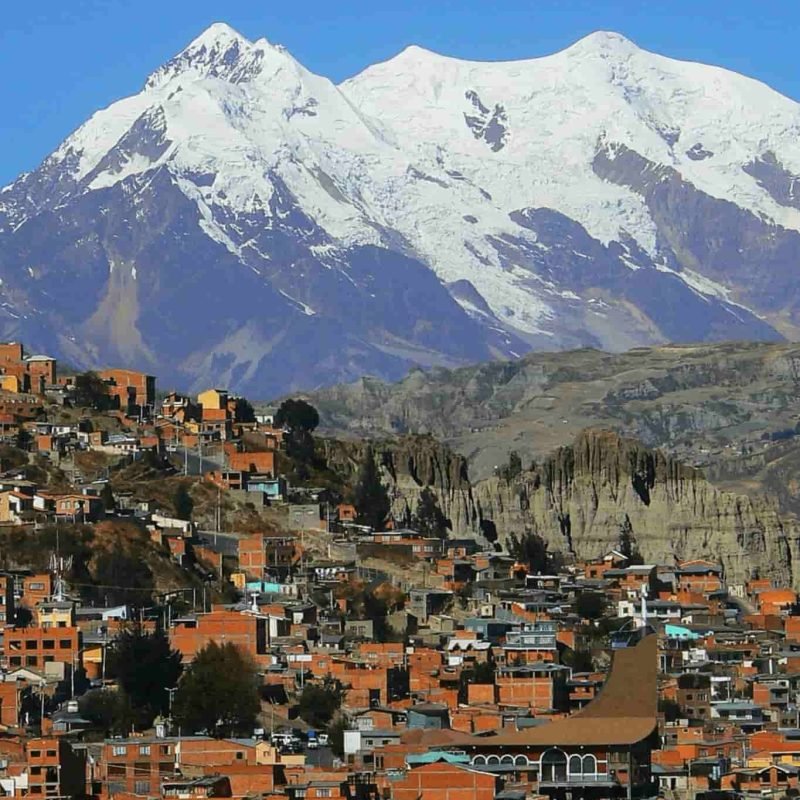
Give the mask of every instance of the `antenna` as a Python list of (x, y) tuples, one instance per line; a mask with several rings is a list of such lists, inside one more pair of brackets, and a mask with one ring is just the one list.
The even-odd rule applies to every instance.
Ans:
[(54, 601), (59, 602), (64, 600), (65, 587), (64, 578), (64, 574), (71, 570), (73, 562), (72, 555), (65, 558), (60, 556), (55, 553), (51, 553), (49, 565), (51, 571), (54, 575)]

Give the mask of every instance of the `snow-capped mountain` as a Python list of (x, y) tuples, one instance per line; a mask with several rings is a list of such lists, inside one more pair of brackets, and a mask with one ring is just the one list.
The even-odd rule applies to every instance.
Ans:
[(726, 70), (656, 56), (613, 33), (595, 33), (555, 56), (509, 63), (462, 62), (413, 47), (339, 85), (309, 72), (280, 46), (247, 40), (224, 24), (215, 24), (148, 78), (142, 91), (95, 114), (36, 169), (0, 191), (0, 336), (19, 338), (86, 366), (117, 362), (138, 366), (185, 385), (225, 382), (234, 389), (265, 395), (373, 374), (398, 378), (411, 364), (446, 365), (517, 355), (530, 348), (587, 345), (613, 349), (665, 341), (794, 337), (800, 326), (800, 136), (800, 106), (762, 84)]

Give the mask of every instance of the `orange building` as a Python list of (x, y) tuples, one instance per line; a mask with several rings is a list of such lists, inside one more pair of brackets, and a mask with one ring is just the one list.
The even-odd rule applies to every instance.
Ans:
[(722, 570), (720, 566), (707, 560), (699, 559), (680, 563), (680, 568), (675, 571), (677, 591), (694, 592), (705, 594), (719, 590), (722, 586)]
[(25, 393), (29, 392), (40, 395), (44, 393), (46, 387), (55, 385), (57, 381), (57, 371), (56, 360), (48, 356), (42, 355), (25, 356), (23, 344), (15, 341), (8, 343), (0, 343), (0, 374), (3, 378), (1, 382), (4, 389), (18, 393)]
[(41, 669), (49, 662), (59, 662), (76, 666), (80, 664), (81, 632), (77, 627), (47, 628), (32, 626), (24, 628), (6, 628), (3, 644), (3, 659), (7, 668), (26, 667)]
[(269, 570), (285, 570), (296, 562), (299, 555), (297, 543), (297, 538), (293, 535), (275, 532), (256, 534), (239, 539), (238, 546), (239, 568), (250, 577), (259, 580), (263, 579)]
[(14, 579), (13, 575), (0, 573), (0, 632), (8, 625), (13, 625), (15, 616)]
[(270, 635), (268, 617), (223, 609), (217, 609), (194, 617), (176, 620), (170, 632), (171, 645), (180, 652), (186, 662), (193, 660), (196, 654), (213, 640), (219, 644), (232, 643), (244, 651), (259, 664), (268, 664), (271, 659), (268, 647)]
[(147, 407), (154, 407), (156, 391), (156, 377), (132, 370), (122, 369), (107, 369), (97, 372), (98, 376), (105, 382), (108, 394), (113, 399), (120, 409), (127, 412)]
[(428, 800), (493, 800), (500, 787), (500, 779), (497, 775), (448, 763), (432, 763), (408, 771), (404, 778), (392, 783), (392, 800), (417, 800), (421, 798)]
[(85, 751), (81, 752), (74, 750), (71, 744), (64, 738), (47, 737), (31, 739), (26, 746), (26, 753), (28, 777), (28, 796), (33, 798), (84, 797), (86, 792), (86, 760)]
[(275, 475), (275, 451), (245, 452), (238, 452), (226, 449), (228, 457), (228, 466), (230, 470), (251, 473)]
[(44, 600), (49, 599), (53, 591), (52, 576), (48, 573), (37, 573), (23, 578), (20, 605), (31, 610), (39, 603)]
[(0, 725), (11, 727), (16, 727), (21, 723), (22, 713), (23, 694), (26, 691), (24, 682), (18, 681), (2, 681), (0, 684)]
[(495, 680), (498, 696), (498, 701), (501, 706), (526, 706), (540, 711), (567, 710), (569, 698), (566, 682), (569, 675), (569, 669), (555, 664), (543, 662), (526, 666), (505, 667), (498, 671)]

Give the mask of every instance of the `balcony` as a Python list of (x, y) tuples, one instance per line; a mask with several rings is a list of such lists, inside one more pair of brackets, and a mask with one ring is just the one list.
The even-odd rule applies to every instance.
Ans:
[(575, 786), (603, 786), (610, 787), (619, 785), (619, 782), (614, 775), (606, 773), (599, 773), (595, 774), (569, 774), (564, 777), (549, 776), (544, 778), (540, 778), (539, 783), (539, 788), (577, 787)]

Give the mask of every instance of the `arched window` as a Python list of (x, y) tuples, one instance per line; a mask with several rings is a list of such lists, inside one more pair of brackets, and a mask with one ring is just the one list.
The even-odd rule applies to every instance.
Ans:
[(515, 757), (514, 762), (517, 766), (527, 766), (529, 763), (527, 756), (520, 754)]
[(569, 757), (568, 768), (569, 774), (570, 776), (579, 777), (583, 775), (583, 761), (581, 756), (576, 754)]
[(486, 765), (487, 761), (486, 760), (486, 756), (482, 755), (483, 754), (478, 754), (473, 757), (472, 762), (473, 765), (482, 765), (480, 766)]
[(597, 770), (597, 761), (594, 755), (590, 754), (582, 755), (578, 754), (574, 754), (569, 757), (568, 764), (568, 770), (570, 778), (595, 778)]
[(501, 757), (501, 763), (506, 764), (512, 764), (514, 763), (514, 759), (512, 755), (506, 754)]
[(540, 782), (546, 782), (550, 783), (564, 781), (566, 780), (567, 772), (567, 757), (562, 751), (554, 749), (549, 749), (543, 753), (540, 762)]
[(494, 764), (499, 764), (500, 762), (500, 757), (496, 755), (492, 754), (494, 755), (489, 755), (486, 760), (487, 765)]

